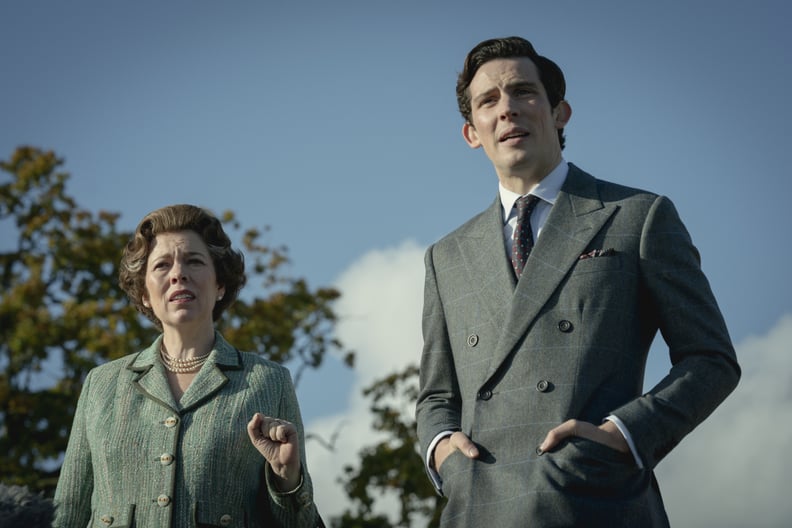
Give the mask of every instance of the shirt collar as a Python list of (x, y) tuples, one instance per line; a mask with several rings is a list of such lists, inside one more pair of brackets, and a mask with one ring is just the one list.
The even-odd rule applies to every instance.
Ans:
[[(528, 193), (536, 196), (552, 206), (555, 202), (568, 173), (568, 164), (563, 158), (560, 163)], [(499, 182), (499, 194), (503, 210), (504, 223), (507, 222), (516, 201), (521, 195), (507, 189)]]

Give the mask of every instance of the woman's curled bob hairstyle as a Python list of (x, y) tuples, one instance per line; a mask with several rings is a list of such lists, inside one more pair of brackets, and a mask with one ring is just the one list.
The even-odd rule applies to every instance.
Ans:
[(217, 321), (225, 310), (235, 301), (246, 280), (244, 261), (244, 255), (231, 247), (231, 241), (223, 229), (220, 220), (204, 209), (191, 205), (170, 205), (156, 210), (144, 217), (137, 227), (133, 236), (124, 249), (119, 272), (119, 283), (136, 309), (147, 317), (162, 331), (162, 324), (151, 309), (143, 305), (147, 261), (154, 241), (158, 234), (182, 231), (192, 231), (198, 234), (207, 246), (213, 262), (218, 285), (225, 288), (225, 292), (221, 300), (217, 301), (213, 309), (213, 320)]

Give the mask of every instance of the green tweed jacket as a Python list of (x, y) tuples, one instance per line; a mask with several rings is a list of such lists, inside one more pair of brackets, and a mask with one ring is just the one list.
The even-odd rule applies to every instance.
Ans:
[[(178, 403), (173, 399), (159, 355), (161, 336), (147, 349), (94, 368), (87, 376), (79, 401), (55, 497), (57, 511), (54, 527), (167, 527), (178, 528), (208, 526), (235, 527), (309, 527), (321, 524), (313, 499), (311, 480), (305, 464), (304, 432), (294, 388), (288, 370), (253, 353), (237, 351), (218, 332), (212, 353)], [(292, 421), (298, 428), (303, 466), (302, 484), (293, 492), (281, 494), (271, 484), (271, 467), (249, 441), (246, 425), (256, 412)]]

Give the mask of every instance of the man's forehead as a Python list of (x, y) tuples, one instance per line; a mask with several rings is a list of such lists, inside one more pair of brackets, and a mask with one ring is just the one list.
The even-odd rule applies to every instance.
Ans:
[(540, 80), (537, 68), (531, 59), (526, 57), (513, 57), (515, 58), (496, 59), (486, 62), (478, 69), (471, 82), (471, 89), (486, 89), (493, 86), (518, 83), (523, 84), (539, 84)]

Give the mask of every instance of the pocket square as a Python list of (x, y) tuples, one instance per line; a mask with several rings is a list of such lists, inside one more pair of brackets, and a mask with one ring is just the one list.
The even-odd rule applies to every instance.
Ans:
[(611, 248), (606, 249), (598, 249), (592, 250), (579, 256), (579, 260), (583, 260), (591, 258), (603, 257), (612, 256), (616, 254), (615, 249)]

